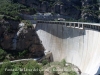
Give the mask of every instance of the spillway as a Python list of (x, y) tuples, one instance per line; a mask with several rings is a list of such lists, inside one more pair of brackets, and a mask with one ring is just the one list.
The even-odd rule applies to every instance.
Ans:
[(88, 75), (99, 75), (100, 73), (100, 68), (99, 70), (100, 64), (100, 26), (99, 24), (89, 23), (73, 22), (56, 22), (44, 21), (46, 22), (42, 21), (38, 21), (40, 22), (37, 22), (35, 29), (45, 49), (48, 50), (52, 52), (54, 61), (59, 61), (63, 59), (67, 60), (66, 61), (71, 63), (77, 66), (84, 74), (85, 75), (85, 72)]

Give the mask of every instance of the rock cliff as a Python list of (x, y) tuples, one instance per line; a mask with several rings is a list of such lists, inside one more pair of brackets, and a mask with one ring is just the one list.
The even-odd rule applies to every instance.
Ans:
[(84, 0), (82, 1), (82, 5), (83, 11), (82, 9), (81, 17), (82, 19), (94, 22), (98, 22), (98, 21), (97, 18), (98, 20), (97, 10), (100, 10), (98, 9), (99, 5), (98, 7), (97, 2), (96, 0)]
[(15, 50), (19, 51), (28, 50), (32, 53), (37, 55), (38, 56), (42, 56), (44, 51), (44, 47), (42, 46), (41, 42), (38, 37), (35, 31), (34, 27), (30, 26), (32, 27), (28, 26), (24, 26), (24, 23), (20, 23), (19, 25), (19, 22), (13, 21), (2, 21), (4, 22), (0, 22), (0, 47), (5, 50)]
[(34, 7), (37, 11), (38, 12), (43, 12), (43, 13), (47, 12), (51, 12), (59, 14), (65, 15), (71, 18), (72, 19), (79, 20), (77, 19), (87, 20), (85, 21), (89, 20), (87, 21), (97, 22), (98, 18), (98, 14), (96, 13), (99, 9), (98, 8), (99, 6), (97, 4), (97, 0), (47, 0), (49, 1), (43, 0), (15, 0), (18, 1), (20, 3), (30, 6), (30, 7)]

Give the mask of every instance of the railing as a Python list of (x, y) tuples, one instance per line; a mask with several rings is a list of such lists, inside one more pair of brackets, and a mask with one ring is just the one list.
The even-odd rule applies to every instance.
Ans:
[(41, 23), (44, 24), (42, 23), (52, 24), (65, 25), (67, 27), (77, 28), (81, 29), (88, 28), (86, 29), (91, 29), (95, 30), (100, 31), (100, 24), (98, 23), (93, 23), (79, 22), (74, 22), (60, 21), (37, 21), (37, 24)]

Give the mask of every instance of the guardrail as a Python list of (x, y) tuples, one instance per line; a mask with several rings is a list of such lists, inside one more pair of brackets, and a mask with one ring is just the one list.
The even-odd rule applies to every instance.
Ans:
[(79, 22), (74, 22), (60, 21), (37, 21), (37, 25), (38, 24), (42, 23), (43, 25), (43, 23), (52, 24), (65, 25), (67, 27), (77, 28), (82, 29), (86, 28), (95, 30), (100, 31), (100, 24), (98, 23), (93, 23)]

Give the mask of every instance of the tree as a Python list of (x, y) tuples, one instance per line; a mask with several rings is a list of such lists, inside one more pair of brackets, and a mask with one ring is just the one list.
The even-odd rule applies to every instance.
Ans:
[(32, 28), (32, 24), (31, 21), (27, 20), (22, 20), (22, 22), (26, 24), (24, 25), (28, 28)]
[(0, 60), (4, 59), (7, 53), (2, 49), (0, 49)]
[(23, 65), (21, 63), (17, 64), (13, 63), (12, 68), (16, 71), (12, 71), (11, 75), (23, 75), (23, 71), (22, 71), (19, 69), (23, 67)]
[[(25, 69), (31, 70), (29, 71), (24, 72), (26, 73), (26, 75), (43, 75), (43, 73), (41, 71), (39, 71), (41, 69), (42, 66), (39, 65), (36, 61), (30, 61), (25, 65)], [(31, 71), (32, 70), (32, 71)]]
[(29, 10), (29, 8), (21, 4), (17, 3), (13, 3), (12, 0), (0, 0), (0, 14), (1, 14), (5, 15), (8, 20), (9, 18), (12, 19), (17, 20), (21, 20), (21, 17), (19, 15), (22, 9), (23, 10), (27, 11), (28, 8)]
[(11, 64), (8, 60), (7, 62), (4, 62), (1, 66), (0, 71), (0, 75), (11, 75), (11, 71), (7, 71), (7, 69), (11, 69), (12, 67), (11, 68)]
[(66, 60), (64, 58), (61, 62), (64, 67), (66, 64)]
[(43, 60), (42, 63), (44, 65), (48, 64), (49, 63), (48, 60)]

